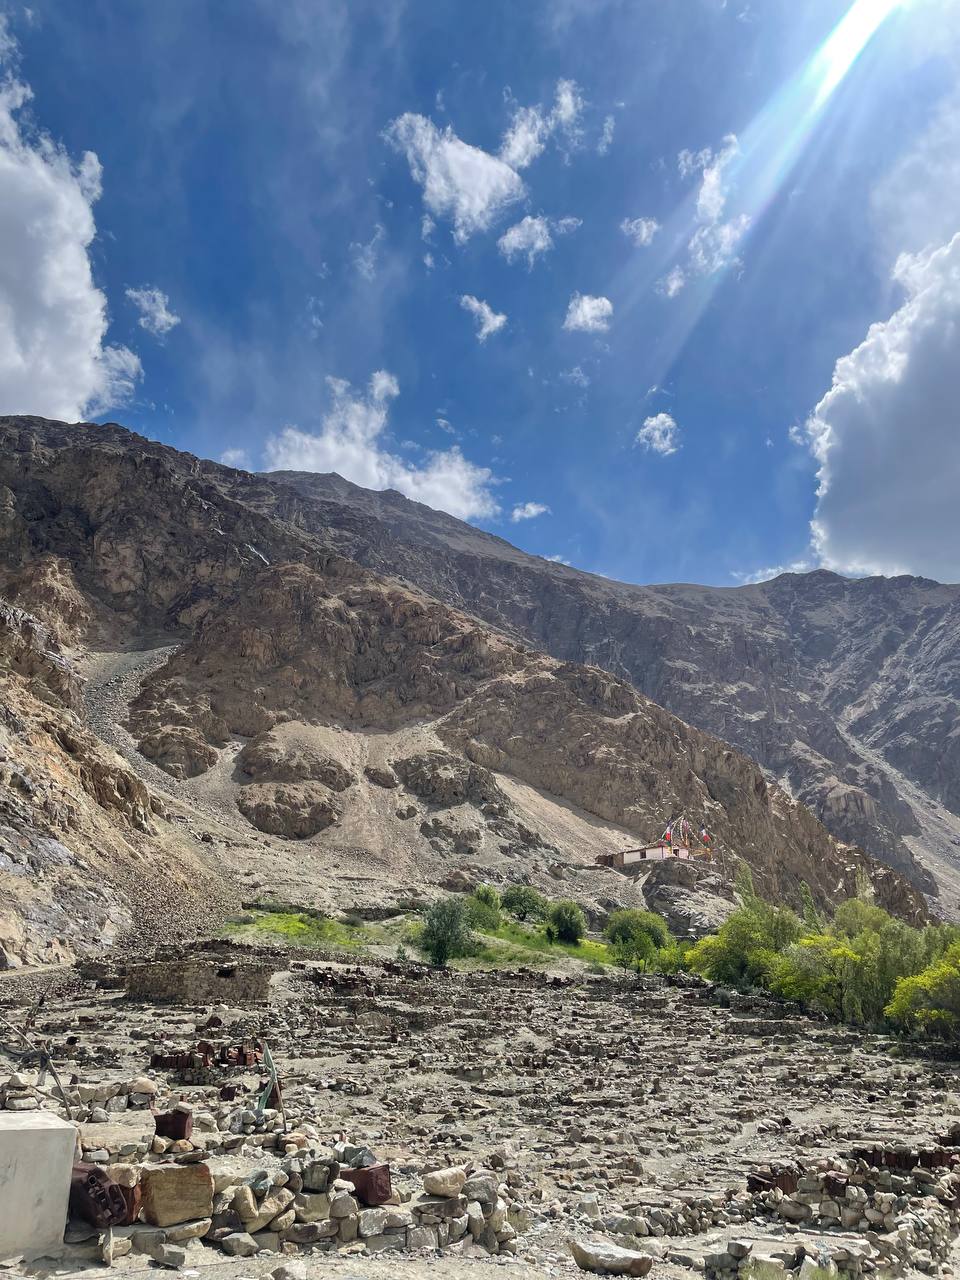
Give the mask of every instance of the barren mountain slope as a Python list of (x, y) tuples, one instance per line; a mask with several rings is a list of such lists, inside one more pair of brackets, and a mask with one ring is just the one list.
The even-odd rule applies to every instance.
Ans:
[[(918, 871), (915, 859), (952, 879), (960, 863), (960, 588), (914, 578), (848, 580), (823, 571), (732, 589), (679, 585), (641, 587), (618, 583), (531, 556), (495, 537), (392, 493), (372, 493), (333, 476), (273, 472), (257, 487), (238, 474), (233, 485), (250, 503), (310, 529), (322, 529), (342, 553), (377, 570), (401, 575), (440, 599), (463, 608), (565, 660), (594, 663), (628, 680), (657, 703), (753, 756), (841, 838), (861, 845), (930, 889), (930, 874)], [(949, 811), (931, 823), (927, 798)], [(277, 481), (289, 486), (291, 497), (277, 497)], [(922, 791), (904, 786), (898, 770)]]
[[(477, 860), (491, 839), (507, 857), (527, 853), (535, 863), (577, 854), (554, 848), (517, 813), (498, 781), (504, 775), (610, 824), (621, 834), (614, 847), (628, 847), (656, 831), (664, 815), (682, 811), (701, 816), (725, 847), (747, 858), (764, 893), (795, 899), (804, 878), (822, 903), (853, 890), (855, 867), (866, 863), (853, 851), (841, 853), (809, 812), (766, 783), (758, 769), (744, 757), (678, 720), (608, 673), (538, 655), (432, 600), (361, 573), (319, 574), (302, 565), (264, 566), (239, 594), (208, 613), (192, 638), (149, 678), (131, 709), (131, 728), (143, 752), (177, 775), (203, 775), (241, 738), (246, 742), (236, 760), (237, 804), (260, 830), (333, 840), (352, 806), (369, 804), (369, 782), (397, 793), (398, 809), (437, 853)], [(401, 730), (432, 738), (435, 745), (408, 754)], [(465, 805), (471, 811), (467, 826), (450, 827), (442, 810)], [(321, 745), (315, 727), (328, 726)]]
[[(52, 629), (22, 609), (0, 602), (0, 969), (23, 962), (51, 963), (109, 944), (133, 930), (156, 941), (190, 934), (235, 902), (216, 859), (205, 852), (128, 767), (84, 725), (81, 681), (70, 653)], [(51, 586), (66, 606), (60, 617), (60, 628), (74, 605), (82, 615), (87, 610), (65, 572), (45, 561), (40, 579), (49, 605)], [(37, 612), (43, 612), (45, 599), (37, 596)]]
[[(748, 860), (765, 892), (794, 898), (804, 878), (822, 903), (852, 890), (858, 867), (872, 875), (883, 901), (913, 917), (923, 904), (900, 878), (837, 844), (805, 809), (767, 782), (749, 759), (675, 718), (608, 673), (549, 658), (432, 598), (363, 569), (334, 551), (321, 525), (310, 532), (263, 509), (268, 483), (147, 442), (116, 427), (71, 427), (29, 419), (0, 420), (0, 593), (15, 605), (0, 647), (13, 708), (29, 699), (32, 717), (6, 721), (4, 811), (15, 840), (33, 841), (55, 831), (74, 861), (77, 895), (61, 893), (59, 872), (42, 889), (76, 917), (68, 945), (76, 951), (99, 941), (94, 888), (121, 913), (120, 932), (137, 909), (160, 927), (188, 927), (206, 901), (211, 924), (230, 902), (271, 895), (327, 907), (386, 905), (473, 879), (522, 880), (565, 891), (598, 908), (642, 900), (637, 885), (592, 864), (596, 854), (638, 843), (681, 807), (712, 826), (724, 847)], [(30, 920), (30, 900), (9, 857), (0, 867), (0, 886), (12, 901), (7, 932), (15, 956), (35, 958), (51, 930)], [(16, 807), (16, 774), (29, 775), (38, 797)], [(80, 801), (73, 821), (50, 813), (69, 794)], [(64, 773), (64, 754), (71, 760), (79, 790)], [(92, 676), (81, 700), (78, 669)], [(35, 859), (27, 875), (47, 874)]]

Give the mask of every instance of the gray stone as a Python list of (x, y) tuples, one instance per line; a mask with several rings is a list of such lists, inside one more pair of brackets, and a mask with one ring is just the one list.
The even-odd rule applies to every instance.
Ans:
[(260, 1247), (250, 1234), (246, 1232), (237, 1232), (227, 1235), (220, 1243), (221, 1249), (230, 1256), (249, 1257), (258, 1253)]
[(571, 1252), (578, 1266), (583, 1270), (602, 1274), (625, 1275), (640, 1277), (646, 1276), (652, 1268), (654, 1259), (647, 1254), (627, 1250), (606, 1242), (593, 1242), (570, 1240)]

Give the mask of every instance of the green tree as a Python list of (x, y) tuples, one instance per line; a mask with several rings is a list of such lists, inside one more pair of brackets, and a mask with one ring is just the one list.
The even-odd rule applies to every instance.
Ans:
[(485, 932), (492, 933), (497, 931), (501, 924), (501, 899), (497, 890), (489, 885), (481, 884), (472, 892), (467, 901), (469, 924), (473, 927)]
[(745, 905), (732, 913), (716, 933), (703, 938), (687, 952), (687, 962), (690, 967), (717, 981), (737, 986), (765, 985), (773, 962), (778, 954), (801, 936), (803, 927), (799, 917), (788, 908), (778, 908), (764, 902), (754, 895)]
[(586, 920), (583, 910), (576, 902), (569, 900), (559, 900), (551, 905), (548, 915), (548, 937), (567, 944), (576, 945), (582, 940), (586, 932)]
[(461, 898), (449, 897), (434, 902), (426, 909), (419, 945), (434, 965), (443, 969), (451, 959), (469, 954), (473, 946), (469, 927), (467, 905)]
[(604, 930), (616, 963), (622, 967), (644, 971), (655, 966), (660, 952), (670, 941), (669, 931), (663, 918), (650, 911), (627, 909), (613, 912), (608, 919)]
[(515, 918), (520, 921), (533, 920), (541, 920), (546, 917), (549, 907), (548, 901), (540, 894), (529, 886), (517, 884), (509, 887), (502, 896), (502, 904), (504, 909)]
[(954, 942), (941, 957), (918, 974), (900, 979), (885, 1012), (892, 1022), (903, 1029), (951, 1039), (960, 1038), (960, 943)]
[(816, 907), (811, 890), (807, 882), (803, 881), (800, 886), (801, 906), (801, 913), (804, 924), (807, 928), (815, 932), (821, 932), (826, 925), (823, 917)]

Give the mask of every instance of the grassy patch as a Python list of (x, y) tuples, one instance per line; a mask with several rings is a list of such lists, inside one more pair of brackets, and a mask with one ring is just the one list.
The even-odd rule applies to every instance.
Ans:
[[(505, 919), (497, 929), (491, 930), (473, 927), (475, 945), (471, 954), (451, 962), (451, 968), (459, 970), (528, 967), (540, 967), (563, 956), (595, 966), (606, 966), (613, 963), (609, 947), (603, 942), (586, 939), (577, 944), (554, 942), (547, 938), (544, 925), (529, 926)], [(403, 943), (416, 953), (422, 930), (420, 923), (415, 921), (408, 923), (403, 935)]]
[(351, 949), (361, 949), (370, 942), (369, 931), (364, 924), (340, 921), (320, 914), (288, 910), (258, 910), (250, 913), (252, 920), (241, 922), (228, 922), (223, 931), (232, 937), (306, 947), (335, 947)]
[(484, 932), (483, 936), (495, 937), (516, 947), (551, 955), (563, 954), (588, 963), (608, 964), (613, 963), (607, 943), (584, 938), (577, 945), (551, 941), (546, 935), (545, 926), (539, 925), (531, 927), (512, 921), (504, 921), (497, 930), (491, 933)]

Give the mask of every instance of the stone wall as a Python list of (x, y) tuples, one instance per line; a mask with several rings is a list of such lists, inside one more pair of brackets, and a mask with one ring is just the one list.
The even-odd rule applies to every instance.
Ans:
[(159, 960), (130, 965), (125, 974), (125, 989), (130, 998), (158, 1003), (223, 1004), (243, 1007), (249, 1004), (267, 1002), (269, 995), (273, 966), (255, 960), (226, 958), (218, 960), (199, 956), (188, 956), (175, 960)]

